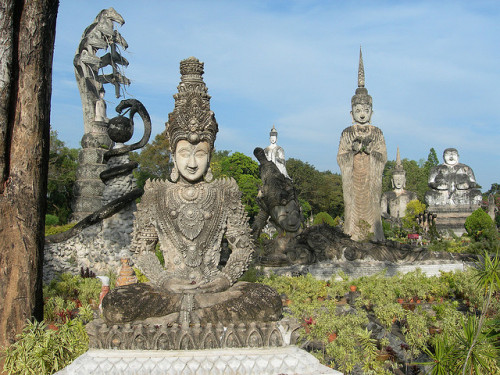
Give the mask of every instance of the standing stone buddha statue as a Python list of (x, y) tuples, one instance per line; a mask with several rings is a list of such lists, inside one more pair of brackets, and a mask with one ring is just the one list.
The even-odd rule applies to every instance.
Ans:
[[(112, 290), (103, 301), (103, 315), (106, 323), (123, 323), (157, 317), (161, 323), (175, 322), (186, 326), (192, 323), (238, 323), (252, 321), (277, 321), (281, 315), (281, 299), (273, 289), (264, 285), (237, 281), (247, 268), (254, 250), (248, 219), (241, 201), (241, 194), (234, 179), (214, 180), (210, 168), (210, 159), (218, 129), (214, 114), (210, 109), (210, 97), (202, 77), (204, 64), (192, 57), (180, 62), (181, 79), (175, 99), (175, 107), (166, 124), (166, 133), (168, 137), (174, 164), (171, 174), (171, 180), (148, 180), (136, 214), (131, 250), (135, 264), (148, 278), (150, 282), (125, 286)], [(232, 252), (224, 267), (219, 265), (223, 236), (227, 241)], [(166, 264), (161, 265), (154, 251), (158, 241)]]
[(340, 140), (337, 161), (341, 171), (342, 177), (344, 204), (344, 232), (356, 241), (365, 239), (366, 225), (369, 232), (374, 234), (373, 239), (380, 241), (384, 239), (381, 220), (380, 203), (382, 183), (382, 174), (387, 158), (386, 146), (382, 130), (370, 124), (372, 113), (372, 98), (365, 87), (365, 80), (362, 56), (360, 48), (358, 76), (358, 87), (351, 101), (353, 125), (343, 130)]
[(401, 162), (399, 148), (397, 148), (396, 164), (392, 174), (392, 179), (391, 179), (393, 190), (383, 194), (381, 200), (381, 207), (382, 217), (387, 218), (399, 219), (405, 216), (407, 204), (411, 201), (417, 199), (417, 194), (413, 192), (405, 190), (406, 180), (406, 173)]

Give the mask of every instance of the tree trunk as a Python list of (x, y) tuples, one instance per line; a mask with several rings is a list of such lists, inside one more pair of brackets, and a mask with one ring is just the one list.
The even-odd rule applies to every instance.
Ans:
[[(50, 138), (50, 108), (52, 63), (58, 0), (0, 0), (0, 348), (14, 342), (16, 335), (22, 331), (27, 319), (43, 319), (42, 273), (48, 161)], [(0, 363), (0, 371), (4, 368)]]

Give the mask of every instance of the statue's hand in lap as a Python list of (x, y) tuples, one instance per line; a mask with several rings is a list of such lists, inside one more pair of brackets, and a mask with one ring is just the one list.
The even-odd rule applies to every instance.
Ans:
[(212, 281), (199, 283), (193, 282), (183, 279), (171, 278), (165, 281), (162, 285), (163, 288), (172, 293), (177, 294), (190, 294), (211, 293), (220, 292), (229, 289), (230, 285), (229, 280), (226, 278), (221, 276)]
[(167, 291), (175, 294), (190, 293), (197, 293), (197, 288), (199, 288), (199, 285), (192, 283), (185, 279), (169, 278), (162, 283), (161, 287)]

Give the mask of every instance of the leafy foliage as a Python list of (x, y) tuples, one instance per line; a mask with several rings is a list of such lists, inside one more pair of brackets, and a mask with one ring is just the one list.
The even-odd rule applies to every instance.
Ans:
[(403, 228), (414, 232), (418, 230), (418, 225), (415, 216), (420, 214), (424, 212), (426, 208), (426, 205), (422, 203), (418, 200), (413, 200), (408, 203), (406, 209), (406, 213), (402, 220), (403, 224)]
[(477, 208), (465, 221), (465, 227), (469, 236), (471, 236), (474, 240), (479, 241), (483, 239), (488, 240), (494, 240), (497, 236), (497, 232), (495, 224), (491, 218), (482, 208)]
[(333, 226), (335, 225), (334, 220), (328, 213), (324, 212), (320, 212), (316, 215), (315, 216), (313, 221), (313, 225), (317, 225), (325, 223), (331, 226)]
[(58, 217), (60, 223), (66, 223), (69, 217), (72, 212), (71, 208), (71, 204), (73, 197), (73, 189), (76, 178), (76, 174), (78, 155), (78, 149), (71, 149), (65, 146), (64, 142), (58, 139), (56, 131), (51, 131), (50, 138), (49, 170), (48, 173), (47, 198), (47, 213)]
[(48, 226), (54, 226), (58, 224), (59, 224), (59, 219), (57, 216), (49, 214), (45, 215), (45, 225)]
[(82, 321), (78, 319), (68, 321), (60, 326), (55, 330), (50, 329), (42, 322), (28, 322), (22, 333), (18, 337), (18, 341), (7, 348), (4, 353), (5, 357), (4, 371), (8, 374), (32, 375), (33, 374), (52, 374), (66, 366), (83, 353), (88, 350), (88, 337)]
[(251, 158), (238, 151), (230, 155), (229, 151), (214, 152), (211, 163), (212, 172), (215, 178), (226, 177), (231, 177), (235, 179), (242, 194), (242, 202), (248, 215), (252, 218), (259, 212), (259, 208), (256, 202), (256, 198), (258, 193), (258, 187), (261, 183), (259, 176), (259, 164)]
[(88, 349), (88, 338), (84, 325), (94, 318), (94, 311), (97, 307), (102, 283), (97, 278), (85, 278), (67, 273), (60, 275), (43, 288), (45, 300), (44, 307), (44, 322), (28, 322), (22, 333), (18, 337), (17, 341), (4, 350), (2, 354), (5, 358), (4, 370), (9, 374), (51, 374), (61, 369), (69, 364)]
[(326, 212), (332, 217), (343, 216), (343, 212), (344, 208), (341, 176), (328, 171), (324, 172), (317, 171), (315, 167), (308, 163), (294, 158), (287, 159), (287, 169), (288, 173), (293, 180), (300, 201), (308, 202), (311, 208), (313, 213)]
[[(470, 372), (470, 365), (467, 373), (489, 374), (498, 372), (499, 368), (494, 359), (498, 352), (493, 343), (495, 337), (492, 330), (500, 314), (500, 303), (493, 298), (491, 307), (485, 309), (486, 296), (479, 290), (482, 285), (493, 285), (488, 280), (497, 280), (499, 261), (495, 258), (486, 263), (486, 273), (482, 267), (459, 272), (445, 272), (438, 276), (427, 277), (421, 270), (387, 277), (384, 272), (350, 281), (345, 275), (333, 275), (329, 281), (316, 280), (311, 275), (295, 277), (275, 276), (266, 277), (260, 281), (273, 287), (282, 295), (289, 315), (303, 323), (304, 330), (301, 336), (305, 343), (314, 342), (314, 348), (323, 348), (315, 354), (321, 361), (347, 374), (363, 369), (363, 373), (385, 374), (390, 367), (407, 366), (423, 351), (434, 361), (425, 364), (433, 365), (432, 374), (459, 374), (466, 361), (468, 350), (472, 348), (474, 360), (467, 360), (477, 363), (477, 372)], [(376, 341), (368, 328), (369, 317), (374, 315), (388, 332), (400, 329), (404, 342), (405, 363), (391, 363), (391, 359), (380, 361), (376, 355), (377, 349), (388, 345), (387, 337)], [(354, 309), (343, 302), (351, 284), (356, 285), (358, 295), (354, 304)], [(490, 318), (485, 318), (485, 328), (478, 330), (479, 321), (475, 316), (489, 310)], [(483, 307), (463, 311), (461, 300)], [(437, 327), (440, 333), (431, 333), (429, 327)], [(477, 345), (472, 340), (476, 332), (483, 332), (477, 335)], [(486, 288), (494, 294), (496, 286)], [(395, 302), (398, 297), (404, 300), (403, 304)], [(426, 300), (435, 302), (424, 304)]]
[(165, 133), (160, 133), (155, 136), (153, 142), (149, 143), (142, 149), (140, 153), (134, 152), (130, 153), (130, 159), (139, 163), (138, 168), (134, 172), (138, 187), (143, 187), (146, 180), (155, 178), (166, 179), (169, 174), (173, 164), (170, 157), (169, 141), (168, 140)]

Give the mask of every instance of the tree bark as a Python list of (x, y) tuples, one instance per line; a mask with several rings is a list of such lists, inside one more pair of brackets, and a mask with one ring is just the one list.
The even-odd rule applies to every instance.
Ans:
[[(50, 139), (50, 110), (52, 65), (58, 0), (0, 0), (0, 348), (13, 343), (17, 334), (21, 332), (28, 318), (43, 319), (42, 275), (48, 162)], [(0, 372), (4, 366), (0, 363)]]

